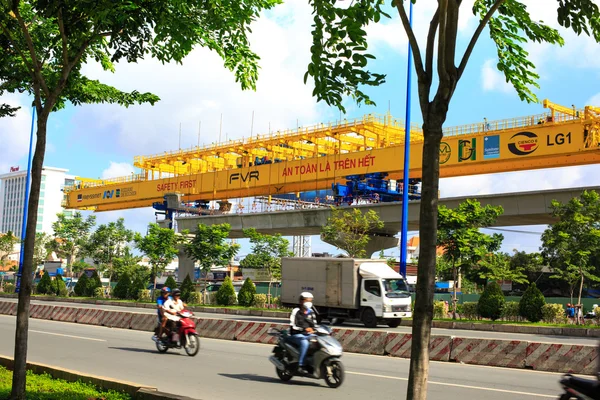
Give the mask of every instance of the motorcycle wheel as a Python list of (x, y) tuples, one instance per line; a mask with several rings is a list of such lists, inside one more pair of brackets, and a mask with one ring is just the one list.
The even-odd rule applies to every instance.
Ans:
[(292, 379), (293, 375), (293, 374), (286, 369), (287, 370), (283, 370), (283, 371), (277, 368), (276, 367), (276, 372), (279, 378), (284, 382), (286, 382)]
[[(344, 378), (344, 371), (343, 364), (339, 361), (333, 361), (328, 363), (323, 366), (323, 375), (326, 383), (329, 387), (333, 388), (337, 388), (343, 384)], [(328, 374), (328, 366), (331, 370), (331, 374)]]
[(165, 344), (164, 343), (162, 340), (158, 340), (156, 343), (156, 347), (159, 352), (161, 353), (165, 353), (167, 352), (169, 347)]
[(189, 342), (186, 341), (184, 348), (188, 356), (195, 356), (198, 352), (200, 348), (200, 341), (197, 335), (190, 335), (189, 338)]
[(569, 400), (573, 398), (568, 394), (565, 393), (560, 396), (558, 400)]

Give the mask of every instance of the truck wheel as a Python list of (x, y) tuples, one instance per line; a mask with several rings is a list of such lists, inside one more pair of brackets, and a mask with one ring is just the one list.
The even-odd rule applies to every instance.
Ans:
[(372, 308), (367, 308), (363, 311), (362, 316), (362, 321), (367, 328), (376, 328), (377, 326), (378, 321), (374, 311)]
[(391, 328), (396, 328), (401, 325), (401, 321), (400, 319), (396, 319), (394, 320), (389, 320), (387, 321), (387, 325)]

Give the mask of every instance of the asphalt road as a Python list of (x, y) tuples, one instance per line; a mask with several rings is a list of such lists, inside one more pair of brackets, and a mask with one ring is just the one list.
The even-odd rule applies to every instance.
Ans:
[[(529, 334), (477, 331), (457, 329), (445, 329), (433, 328), (432, 332), (436, 335), (457, 336), (464, 337), (528, 341), (556, 343), (589, 345), (598, 346), (598, 338), (576, 337), (531, 334)], [(156, 313), (154, 309), (85, 304), (54, 302), (48, 302), (32, 300), (32, 304), (41, 304), (85, 308), (96, 308), (110, 310), (135, 312), (144, 313)], [(280, 323), (287, 323), (288, 319), (223, 314), (209, 313), (194, 313), (196, 317), (205, 318), (232, 319), (246, 321), (250, 321)], [(382, 325), (381, 327), (372, 329), (365, 328), (361, 323), (355, 323), (347, 322), (341, 327), (346, 328), (368, 330), (386, 330), (392, 332), (407, 333), (411, 333), (412, 327), (405, 327), (391, 328)], [(17, 302), (17, 299), (3, 298), (0, 301), (4, 301)]]
[[(222, 399), (309, 398), (333, 400), (340, 399), (402, 399), (406, 396), (409, 360), (388, 357), (346, 354), (342, 357), (346, 372), (346, 380), (339, 389), (329, 389), (323, 381), (300, 378), (284, 383), (277, 378), (274, 367), (268, 360), (273, 346), (231, 341), (201, 339), (202, 348), (196, 357), (189, 357), (177, 350), (162, 354), (157, 353), (149, 333), (40, 320), (30, 320), (29, 349), (28, 360), (52, 365), (92, 374), (153, 386), (160, 390), (201, 399)], [(559, 374), (521, 370), (432, 362), (428, 383), (428, 399), (435, 400), (484, 399), (489, 400), (556, 399), (560, 393)], [(15, 316), (0, 316), (0, 354), (13, 356)]]

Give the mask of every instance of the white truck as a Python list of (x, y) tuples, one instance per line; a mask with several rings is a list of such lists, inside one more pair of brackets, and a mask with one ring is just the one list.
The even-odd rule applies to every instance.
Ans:
[(308, 291), (314, 295), (313, 304), (318, 316), (318, 321), (326, 319), (332, 322), (343, 323), (345, 319), (362, 321), (366, 327), (373, 328), (382, 322), (393, 328), (399, 326), (402, 318), (412, 317), (411, 306), (411, 297), (408, 286), (403, 277), (388, 266), (385, 260), (342, 258), (291, 258), (282, 258), (281, 299), (283, 306), (297, 307), (300, 293)]

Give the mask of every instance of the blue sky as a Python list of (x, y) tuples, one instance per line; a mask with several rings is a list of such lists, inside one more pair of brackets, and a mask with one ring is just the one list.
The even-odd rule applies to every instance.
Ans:
[[(89, 177), (112, 177), (129, 174), (134, 156), (156, 153), (177, 148), (180, 122), (182, 127), (182, 147), (196, 145), (198, 138), (198, 122), (202, 122), (201, 143), (209, 143), (218, 139), (220, 118), (223, 114), (223, 136), (238, 138), (249, 135), (252, 112), (255, 112), (254, 133), (295, 127), (297, 120), (301, 126), (337, 119), (339, 111), (317, 103), (311, 95), (312, 84), (304, 85), (303, 76), (309, 60), (311, 13), (305, 2), (290, 1), (263, 16), (253, 27), (252, 45), (262, 60), (257, 92), (242, 92), (216, 55), (202, 49), (195, 50), (181, 66), (160, 64), (151, 60), (132, 65), (118, 65), (116, 74), (102, 72), (98, 65), (90, 64), (83, 67), (87, 75), (126, 90), (152, 91), (163, 99), (155, 106), (137, 106), (127, 109), (109, 105), (70, 106), (50, 117), (48, 132), (48, 146), (45, 165), (68, 168), (72, 174)], [(528, 49), (540, 75), (538, 97), (568, 106), (600, 105), (600, 65), (600, 47), (587, 37), (578, 37), (561, 29), (566, 42), (563, 48), (532, 44)], [(521, 116), (545, 112), (540, 104), (524, 104), (495, 69), (495, 47), (484, 31), (452, 100), (446, 126)], [(347, 118), (359, 117), (367, 113), (386, 113), (390, 101), (392, 114), (397, 118), (405, 119), (407, 43), (396, 12), (392, 19), (368, 28), (370, 48), (377, 57), (369, 69), (387, 74), (387, 83), (368, 92), (377, 103), (375, 107), (357, 106), (349, 102)], [(569, 187), (600, 184), (596, 166), (444, 179), (441, 183), (442, 197)], [(25, 167), (31, 114), (25, 107), (16, 118), (0, 120), (0, 172), (14, 165)], [(100, 223), (124, 216), (128, 225), (135, 230), (144, 231), (147, 223), (154, 220), (153, 209), (144, 209), (97, 214)], [(436, 1), (420, 0), (414, 8), (414, 24), (417, 37), (422, 44)], [(539, 235), (506, 233), (503, 250), (538, 251)], [(471, 13), (471, 1), (464, 1), (459, 34), (459, 55), (465, 47), (477, 23)], [(555, 10), (538, 0), (527, 0), (533, 18), (543, 20), (557, 28)], [(417, 100), (416, 80), (413, 80), (411, 120), (422, 122)], [(313, 237), (313, 251), (337, 251)], [(28, 104), (27, 98), (11, 95), (4, 99), (14, 104)], [(532, 232), (543, 232), (544, 226), (514, 228)], [(388, 254), (398, 254), (398, 250), (387, 250)], [(243, 252), (247, 252), (247, 245), (243, 242)]]

